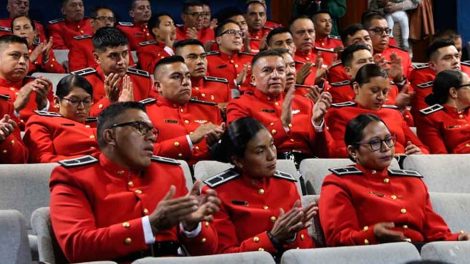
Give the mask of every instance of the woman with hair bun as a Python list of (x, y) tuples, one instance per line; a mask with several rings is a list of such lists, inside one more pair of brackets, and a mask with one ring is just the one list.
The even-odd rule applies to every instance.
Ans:
[(433, 85), (432, 93), (425, 98), (426, 103), (431, 106), (420, 110), (420, 112), (424, 118), (420, 118), (417, 124), (417, 133), (420, 138), (429, 148), (432, 154), (460, 153), (470, 153), (470, 116), (469, 112), (470, 102), (470, 78), (466, 73), (455, 70), (446, 70), (439, 73), (434, 80)]

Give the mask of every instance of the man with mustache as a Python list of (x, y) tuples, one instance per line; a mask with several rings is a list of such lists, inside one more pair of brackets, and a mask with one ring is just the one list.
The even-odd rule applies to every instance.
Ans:
[[(22, 16), (29, 16), (29, 10), (30, 4), (29, 0), (8, 0), (6, 8), (9, 14), (9, 18), (0, 19), (0, 36), (3, 35), (11, 34), (11, 28), (12, 20), (17, 17)], [(44, 27), (41, 23), (37, 21), (33, 21), (35, 28), (39, 35), (39, 40), (42, 42), (47, 40), (45, 32)]]
[(246, 13), (245, 15), (248, 28), (250, 44), (250, 48), (251, 52), (256, 53), (260, 51), (260, 48), (265, 45), (266, 37), (273, 27), (267, 27), (266, 24), (267, 20), (266, 5), (264, 1), (256, 0), (248, 0), (247, 3)]
[(132, 0), (131, 7), (129, 11), (129, 15), (133, 20), (133, 22), (118, 22), (117, 28), (124, 32), (129, 41), (129, 46), (130, 50), (137, 50), (139, 43), (152, 40), (153, 36), (151, 35), (147, 24), (150, 19), (152, 15), (151, 5), (149, 0)]
[(205, 12), (203, 7), (204, 5), (201, 1), (193, 0), (189, 0), (184, 2), (181, 17), (183, 21), (183, 25), (177, 26), (177, 40), (192, 39), (196, 39), (200, 40), (204, 44), (210, 41), (214, 41), (214, 31), (211, 27), (205, 28), (204, 25), (204, 20)]

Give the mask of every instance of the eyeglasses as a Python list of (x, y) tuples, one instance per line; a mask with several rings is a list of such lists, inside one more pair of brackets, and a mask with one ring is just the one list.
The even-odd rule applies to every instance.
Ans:
[(381, 149), (383, 142), (388, 148), (392, 148), (395, 145), (396, 141), (396, 137), (394, 136), (389, 136), (384, 139), (373, 139), (368, 142), (362, 143), (364, 142), (358, 142), (357, 145), (369, 145), (371, 151), (373, 152), (377, 151)]
[(455, 87), (458, 88), (470, 88), (470, 83), (466, 84), (463, 84), (459, 86)]
[(382, 34), (390, 35), (392, 31), (392, 29), (388, 28), (384, 28), (376, 27), (374, 28), (370, 28), (369, 31), (376, 35), (384, 35)]
[(92, 99), (89, 97), (82, 100), (81, 100), (74, 98), (65, 98), (65, 97), (61, 99), (64, 100), (65, 100), (70, 104), (75, 107), (77, 107), (81, 104), (82, 104), (86, 107), (91, 105), (92, 103)]
[(112, 125), (111, 128), (115, 128), (120, 127), (130, 126), (137, 130), (137, 131), (140, 135), (145, 136), (149, 135), (150, 131), (153, 135), (157, 136), (159, 132), (154, 126), (147, 123), (148, 122), (140, 121), (130, 121), (132, 122), (127, 122), (115, 124)]
[(243, 31), (239, 30), (232, 29), (228, 29), (228, 30), (223, 31), (220, 35), (228, 34), (232, 36), (240, 35), (238, 36), (243, 37), (244, 34)]
[(106, 20), (113, 23), (115, 22), (115, 17), (99, 16), (100, 17), (95, 17), (96, 20), (102, 21), (106, 21)]

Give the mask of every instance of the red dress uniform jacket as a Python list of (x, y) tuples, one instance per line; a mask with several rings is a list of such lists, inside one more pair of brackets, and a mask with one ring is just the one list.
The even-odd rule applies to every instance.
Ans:
[[(4, 19), (0, 19), (0, 36), (4, 35), (11, 34), (11, 26), (13, 18), (6, 18)], [(37, 21), (33, 21), (37, 34), (38, 32), (40, 42), (48, 41), (45, 33), (44, 27), (41, 23)]]
[(86, 124), (77, 122), (64, 117), (57, 113), (47, 112), (39, 112), (31, 117), (26, 124), (26, 131), (24, 136), (24, 140), (30, 151), (30, 162), (35, 163), (43, 163), (56, 162), (60, 160), (78, 157), (85, 155), (91, 155), (98, 152), (98, 145), (96, 141), (96, 132), (95, 123), (96, 119), (91, 119)]
[(273, 28), (264, 26), (263, 28), (257, 31), (253, 32), (250, 31), (249, 34), (249, 39), (250, 49), (252, 53), (258, 53), (263, 42), (265, 42), (267, 36)]
[(158, 42), (154, 40), (147, 41), (141, 42), (137, 45), (136, 49), (137, 51), (138, 61), (140, 68), (150, 73), (154, 72), (155, 67), (159, 60), (172, 55), (165, 49), (165, 44), (161, 42)]
[[(104, 83), (105, 77), (103, 71), (99, 65), (96, 69), (90, 68), (83, 69), (78, 71), (72, 72), (72, 74), (80, 75), (84, 77), (89, 81), (93, 88), (93, 99), (94, 103), (90, 111), (90, 115), (96, 116), (105, 108), (110, 105), (110, 102), (106, 96), (104, 88)], [(127, 73), (129, 75), (133, 85), (133, 90), (134, 100), (137, 101), (150, 97), (153, 88), (153, 83), (148, 72), (132, 68), (128, 68)]]
[[(230, 55), (220, 52), (209, 52), (207, 58), (208, 65), (207, 68), (207, 75), (227, 79), (230, 84), (233, 84), (238, 75), (243, 69), (244, 64), (252, 65), (251, 64), (253, 56), (251, 53), (240, 52)], [(249, 83), (250, 78), (250, 74), (248, 74), (246, 79)]]
[(387, 61), (391, 61), (390, 57), (393, 52), (401, 58), (401, 62), (403, 73), (403, 77), (408, 78), (412, 69), (412, 65), (410, 56), (408, 52), (399, 48), (392, 46), (387, 47), (384, 51), (380, 53), (374, 51), (374, 57), (377, 53), (378, 54), (382, 55), (385, 59)]
[(200, 125), (211, 122), (216, 125), (220, 125), (223, 121), (219, 110), (214, 103), (206, 102), (192, 99), (184, 105), (178, 105), (161, 96), (157, 96), (157, 100), (154, 99), (146, 100), (146, 105), (147, 113), (155, 128), (159, 130), (154, 154), (172, 158), (183, 159), (187, 161), (190, 165), (195, 164), (198, 160), (210, 159), (209, 147), (205, 140), (193, 145), (192, 150), (189, 144), (187, 136), (197, 129)]
[(421, 179), (421, 175), (417, 171), (384, 169), (383, 171), (369, 170), (357, 165), (343, 168), (332, 169), (333, 173), (324, 179), (319, 200), (319, 213), (322, 227), (328, 246), (342, 246), (375, 244), (379, 243), (374, 234), (374, 225), (380, 222), (393, 222), (395, 226), (394, 230), (402, 232), (413, 242), (426, 242), (440, 240), (458, 240), (458, 234), (452, 234), (445, 222), (432, 208), (427, 187)]
[[(17, 97), (19, 90), (26, 84), (34, 79), (34, 77), (25, 77), (22, 81), (14, 83), (8, 81), (0, 78), (0, 94), (7, 95), (9, 96), (9, 102), (13, 104)], [(34, 111), (39, 109), (36, 103), (36, 92), (32, 91), (28, 102), (25, 107), (20, 111), (19, 116), (18, 125), (23, 128), (25, 124), (29, 117), (35, 114)], [(47, 97), (49, 102), (49, 109), (52, 110), (53, 108), (53, 96), (52, 87), (50, 87), (49, 92)]]
[[(306, 53), (302, 53), (301, 51), (296, 51), (294, 57), (296, 68), (297, 73), (305, 63), (309, 62), (313, 64), (315, 64), (316, 59), (317, 55), (314, 51)], [(311, 69), (311, 73), (306, 77), (303, 84), (306, 85), (313, 85), (315, 84), (316, 74), (316, 70), (317, 68), (313, 66)]]
[(92, 36), (90, 35), (79, 35), (81, 36), (76, 36), (71, 39), (72, 44), (69, 49), (68, 58), (69, 69), (71, 72), (80, 70), (88, 67), (95, 68), (99, 65), (98, 64), (95, 59), (93, 53), (94, 47), (93, 49)]
[[(0, 164), (25, 163), (28, 161), (28, 150), (22, 141), (20, 133), (20, 129), (17, 127), (12, 134), (11, 134), (2, 142), (0, 142)], [(17, 122), (17, 120), (14, 114), (14, 109), (13, 105), (9, 100), (9, 96), (0, 93), (0, 119), (2, 119), (5, 114), (8, 114), (11, 118)]]
[[(48, 61), (44, 61), (44, 55), (41, 53), (37, 58), (35, 61), (30, 61), (29, 64), (29, 69), (28, 74), (30, 74), (36, 72), (40, 72), (61, 73), (66, 73), (66, 71), (62, 65), (56, 60), (53, 50), (52, 49), (49, 51), (48, 58), (49, 56)], [(29, 48), (29, 54), (31, 54), (36, 47), (37, 46), (34, 46)]]
[(279, 23), (273, 21), (267, 20), (265, 24), (265, 27), (269, 28), (274, 29), (274, 28), (283, 27), (283, 25)]
[(408, 141), (410, 141), (421, 149), (423, 154), (428, 154), (428, 151), (426, 147), (410, 129), (400, 112), (395, 106), (385, 105), (380, 110), (373, 110), (364, 108), (354, 102), (348, 102), (333, 104), (326, 114), (326, 124), (336, 144), (336, 146), (330, 157), (341, 158), (347, 158), (348, 156), (345, 143), (344, 142), (344, 137), (347, 123), (360, 114), (369, 113), (377, 115), (382, 119), (396, 139), (395, 149), (397, 154), (403, 154)]
[(137, 50), (138, 48), (139, 43), (146, 41), (149, 41), (154, 39), (154, 38), (150, 33), (147, 23), (135, 24), (131, 22), (119, 22), (117, 26), (116, 27), (122, 31), (125, 34), (129, 41), (129, 46), (130, 50)]
[(343, 63), (339, 61), (330, 66), (327, 73), (327, 80), (331, 83), (340, 82), (346, 80), (348, 80), (350, 77), (346, 74)]
[(269, 239), (267, 232), (271, 230), (275, 221), (277, 220), (281, 208), (286, 212), (290, 210), (296, 201), (300, 199), (295, 183), (296, 179), (289, 174), (278, 171), (271, 177), (262, 178), (258, 181), (246, 175), (241, 175), (233, 169), (230, 169), (205, 181), (206, 185), (203, 190), (207, 189), (208, 186), (216, 190), (221, 203), (221, 210), (214, 215), (214, 219), (213, 226), (217, 231), (219, 238), (218, 253), (231, 253), (264, 250), (272, 254), (282, 253), (277, 250), (283, 251), (294, 248), (313, 248), (314, 244), (306, 229), (299, 231), (296, 235), (294, 241), (284, 244), (282, 249), (276, 247)]
[[(215, 39), (215, 33), (213, 29), (209, 28), (203, 28), (197, 32), (197, 39), (203, 43), (204, 44), (209, 41), (214, 41)], [(182, 25), (178, 25), (176, 28), (176, 40), (178, 41), (188, 39), (187, 34), (187, 27), (186, 27)]]
[(456, 108), (446, 105), (441, 105), (437, 104), (421, 110), (422, 118), (418, 119), (417, 126), (417, 133), (419, 137), (428, 147), (433, 154), (445, 154), (450, 153), (461, 154), (470, 153), (470, 117), (469, 108), (459, 113)]
[(91, 19), (85, 18), (78, 22), (70, 22), (63, 19), (57, 19), (49, 21), (48, 31), (49, 35), (53, 37), (53, 49), (69, 49), (71, 46), (71, 41), (75, 36), (86, 35), (92, 35), (93, 31), (91, 23)]
[(192, 97), (201, 100), (217, 103), (217, 104), (222, 103), (226, 103), (230, 101), (231, 95), (231, 90), (227, 79), (208, 76), (205, 76), (201, 78), (191, 78), (192, 88)]
[[(144, 171), (136, 172), (113, 163), (102, 153), (97, 159), (89, 155), (72, 161), (77, 165), (68, 167), (60, 166), (54, 169), (51, 175), (50, 184), (51, 195), (50, 208), (52, 227), (61, 248), (70, 262), (80, 262), (98, 260), (123, 259), (130, 262), (132, 258), (124, 258), (128, 255), (149, 249), (145, 242), (141, 218), (152, 212), (168, 191), (172, 184), (177, 188), (174, 198), (184, 196), (187, 192), (183, 172), (176, 161), (164, 161), (159, 157), (152, 158), (153, 162)], [(196, 238), (188, 239), (181, 235), (176, 227), (154, 233), (157, 242), (166, 241), (179, 241), (185, 243), (192, 254), (211, 254), (215, 252), (217, 243), (216, 235), (209, 224), (203, 224), (201, 232)]]
[(329, 48), (315, 47), (315, 51), (317, 54), (317, 56), (319, 56), (323, 58), (323, 64), (327, 67), (331, 66), (332, 65), (336, 62), (338, 61), (338, 53), (333, 50), (335, 49)]
[[(355, 97), (355, 94), (350, 80), (348, 79), (343, 81), (330, 84), (328, 91), (332, 95), (333, 103), (338, 103), (350, 101), (353, 101)], [(387, 100), (386, 100), (385, 104), (394, 105), (399, 91), (398, 87), (391, 81), (390, 84), (390, 88)]]
[(339, 36), (329, 35), (323, 38), (319, 38), (318, 35), (315, 40), (315, 47), (325, 48), (330, 49), (334, 49), (339, 47), (343, 47), (343, 44)]
[(313, 101), (295, 94), (292, 104), (292, 122), (289, 127), (288, 131), (284, 128), (281, 120), (282, 106), (284, 98), (281, 96), (277, 98), (271, 98), (256, 88), (252, 93), (245, 93), (240, 97), (229, 102), (227, 109), (227, 122), (230, 123), (242, 117), (251, 117), (256, 119), (264, 125), (273, 136), (278, 153), (294, 151), (299, 151), (306, 155), (316, 155), (322, 157), (328, 157), (329, 150), (333, 143), (331, 136), (325, 128), (321, 133), (316, 132), (312, 124), (312, 119)]

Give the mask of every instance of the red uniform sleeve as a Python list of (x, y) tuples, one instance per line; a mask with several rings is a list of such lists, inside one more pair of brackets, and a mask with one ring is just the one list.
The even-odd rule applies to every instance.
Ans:
[(66, 73), (66, 72), (63, 66), (59, 63), (57, 61), (55, 57), (52, 48), (49, 52), (49, 58), (47, 62), (44, 61), (44, 56), (41, 55), (42, 67), (44, 71), (54, 73)]
[(31, 120), (26, 123), (26, 131), (24, 137), (24, 141), (28, 147), (31, 154), (30, 157), (30, 161), (34, 163), (45, 163), (54, 162), (70, 158), (70, 156), (59, 155), (55, 152), (53, 144), (53, 136), (51, 132), (48, 127), (41, 123)]
[(87, 65), (87, 60), (86, 56), (84, 56), (81, 49), (77, 47), (72, 47), (69, 52), (68, 56), (69, 60), (69, 68), (71, 72), (86, 68), (87, 67), (91, 66), (92, 65)]
[(430, 118), (426, 117), (423, 117), (418, 120), (417, 125), (417, 132), (418, 136), (422, 141), (422, 142), (428, 146), (430, 153), (435, 154), (448, 154), (447, 148), (439, 130), (438, 124), (434, 124)]
[[(402, 125), (405, 136), (406, 141), (410, 141), (421, 149), (422, 154), (429, 154), (429, 150), (428, 149), (421, 141), (411, 130), (405, 121), (406, 120), (403, 120)], [(404, 146), (405, 148), (406, 146), (406, 142)]]
[(18, 127), (16, 127), (13, 133), (8, 136), (3, 142), (0, 142), (0, 164), (10, 164), (23, 163), (27, 163), (28, 159), (28, 150), (21, 139), (20, 132)]
[(171, 158), (180, 159), (189, 159), (191, 156), (191, 149), (186, 135), (178, 137), (158, 142), (155, 145), (154, 154), (157, 155)]
[(63, 38), (62, 37), (60, 24), (52, 24), (48, 26), (48, 28), (49, 36), (53, 38), (53, 49), (68, 49), (68, 48), (65, 44), (65, 42)]

